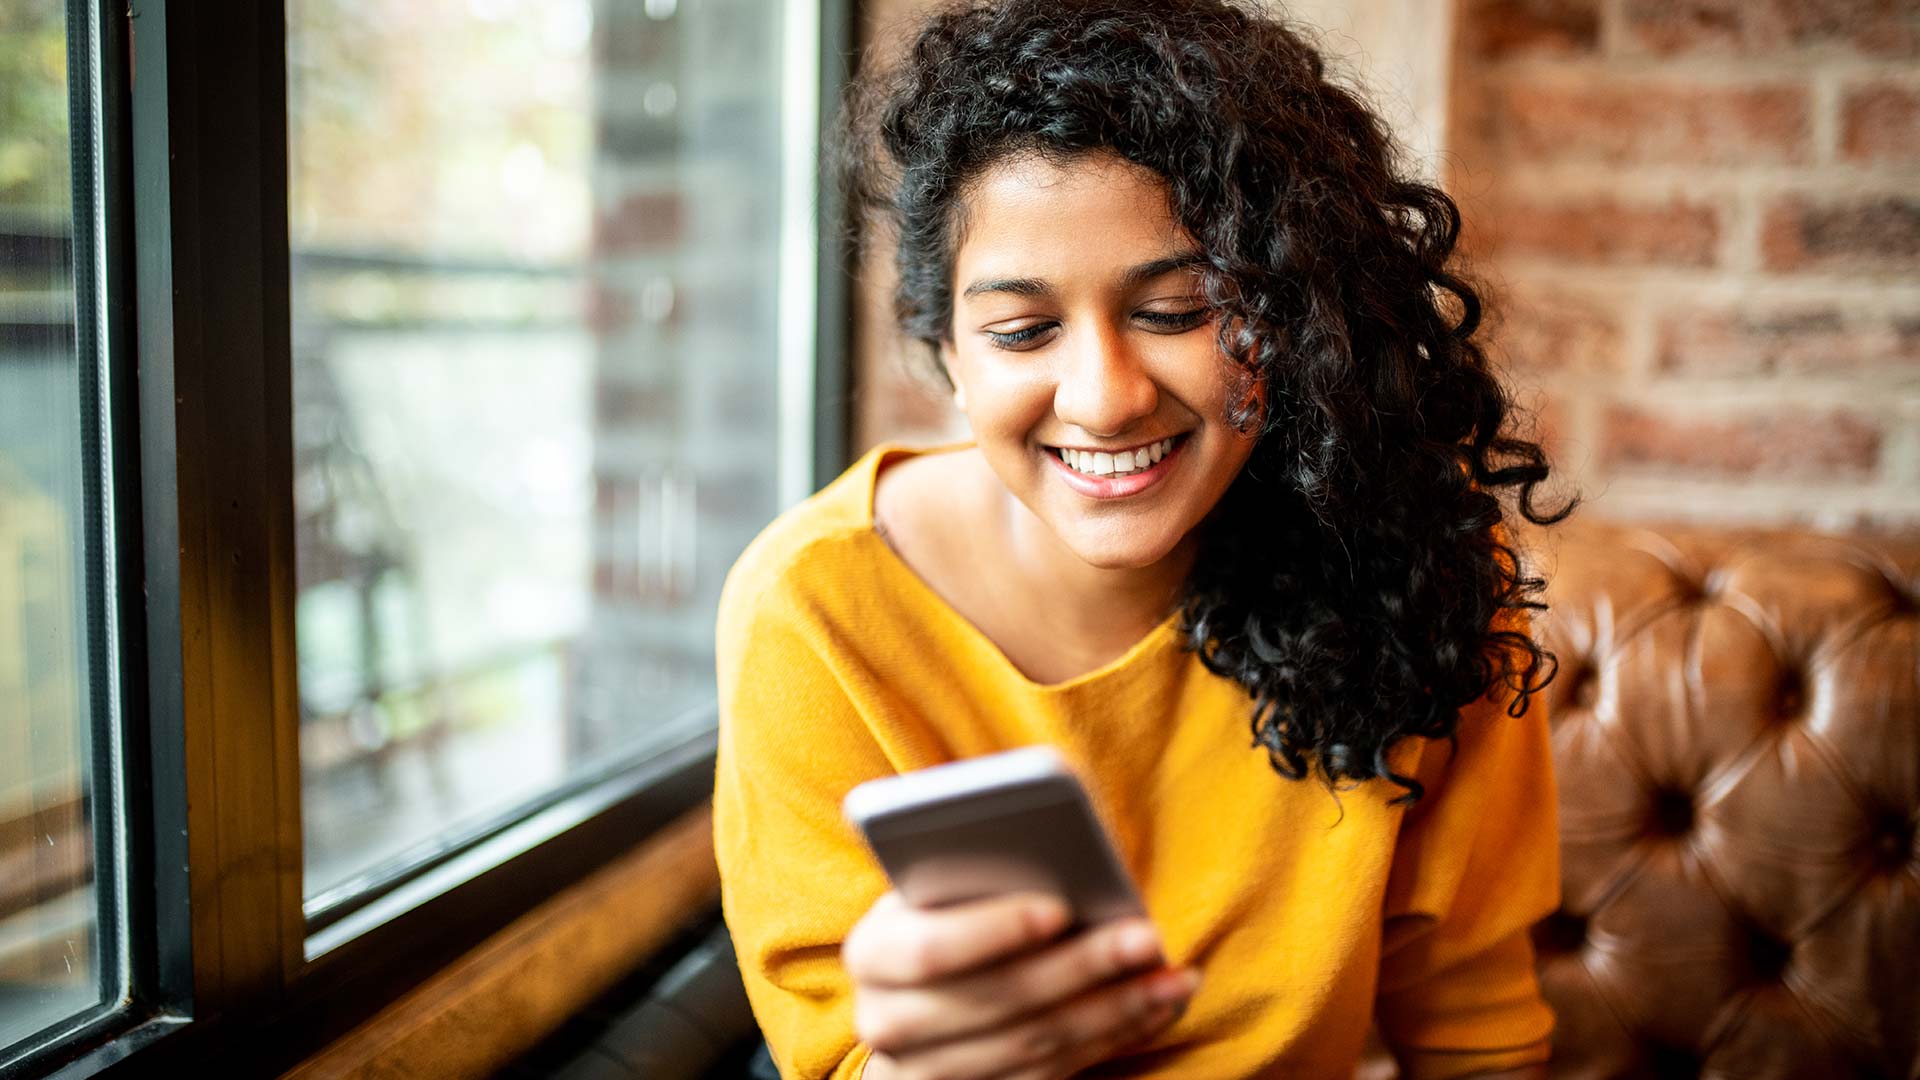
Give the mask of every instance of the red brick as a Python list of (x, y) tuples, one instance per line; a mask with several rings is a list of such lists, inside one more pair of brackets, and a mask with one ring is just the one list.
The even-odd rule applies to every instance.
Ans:
[(702, 520), (737, 521), (762, 519), (775, 504), (776, 494), (772, 477), (766, 470), (708, 471), (695, 491), (696, 513)]
[(1658, 332), (1657, 365), (1663, 371), (1707, 375), (1761, 375), (1783, 371), (1801, 373), (1860, 369), (1879, 365), (1920, 365), (1920, 314), (1869, 319), (1848, 319), (1831, 307), (1811, 307), (1777, 311), (1695, 311), (1670, 313), (1662, 319)]
[(1678, 471), (1730, 475), (1778, 474), (1804, 477), (1869, 473), (1878, 461), (1883, 433), (1874, 421), (1850, 410), (1806, 411), (1789, 409), (1720, 418), (1675, 415), (1616, 404), (1605, 411), (1602, 451), (1609, 464), (1657, 466)]
[(1701, 267), (1713, 265), (1719, 240), (1719, 217), (1713, 205), (1672, 200), (1663, 205), (1630, 204), (1602, 198), (1593, 201), (1549, 204), (1506, 199), (1490, 207), (1487, 224), (1493, 246), (1501, 255), (1522, 254), (1579, 262), (1619, 265), (1658, 264)]
[(1620, 372), (1623, 367), (1619, 313), (1604, 302), (1566, 292), (1530, 289), (1511, 293), (1502, 304), (1500, 325), (1493, 329), (1493, 335), (1500, 343), (1501, 351), (1514, 367), (1525, 370), (1593, 373)]
[(590, 331), (597, 337), (604, 338), (612, 336), (630, 324), (634, 310), (633, 301), (626, 292), (595, 282), (586, 293), (583, 308), (583, 319)]
[(598, 217), (594, 231), (594, 248), (603, 253), (658, 251), (679, 246), (684, 233), (685, 203), (678, 192), (641, 192), (627, 196), (611, 211)]
[(1842, 107), (1842, 152), (1847, 159), (1858, 161), (1920, 161), (1920, 89), (1894, 84), (1878, 84), (1855, 88), (1847, 94)]
[(685, 588), (665, 577), (663, 568), (653, 565), (641, 565), (630, 559), (608, 558), (604, 556), (595, 560), (593, 567), (593, 588), (597, 601), (607, 604), (623, 604), (637, 607), (671, 605), (686, 600)]
[(671, 69), (679, 58), (679, 38), (674, 34), (663, 31), (660, 21), (646, 14), (642, 4), (613, 4), (595, 12), (592, 45), (597, 71), (634, 71), (656, 76)]
[(1595, 53), (1598, 47), (1600, 22), (1597, 0), (1475, 0), (1461, 14), (1460, 43), (1465, 56), (1490, 60), (1521, 55), (1571, 56)]
[(1525, 414), (1520, 419), (1520, 430), (1539, 443), (1553, 465), (1557, 466), (1565, 454), (1571, 432), (1571, 419), (1560, 398), (1550, 394), (1542, 394), (1524, 402), (1520, 407)]
[(1620, 163), (1724, 164), (1798, 162), (1808, 158), (1809, 95), (1803, 87), (1782, 85), (1728, 88), (1675, 85), (1624, 85), (1614, 81), (1604, 85), (1572, 89), (1523, 84), (1502, 85), (1489, 96), (1486, 128), (1500, 150), (1515, 158)]
[(680, 406), (674, 394), (661, 388), (606, 381), (596, 384), (594, 395), (596, 419), (603, 429), (636, 429), (655, 428), (674, 424)]
[(1762, 248), (1765, 265), (1772, 269), (1876, 269), (1902, 270), (1920, 268), (1920, 199), (1899, 196), (1871, 197), (1838, 202), (1814, 202), (1803, 196), (1787, 196), (1767, 208), (1762, 227)]
[(596, 474), (594, 481), (594, 512), (597, 517), (607, 517), (613, 514), (623, 498), (631, 491), (632, 483), (630, 479), (602, 474)]
[(1639, 49), (1661, 55), (1708, 53), (1746, 56), (1803, 49), (1838, 46), (1874, 56), (1911, 56), (1920, 50), (1920, 34), (1916, 34), (1911, 0), (1628, 0), (1622, 12), (1624, 37)]

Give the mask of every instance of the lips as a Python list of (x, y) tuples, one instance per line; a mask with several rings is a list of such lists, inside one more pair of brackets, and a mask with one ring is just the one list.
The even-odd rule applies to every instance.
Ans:
[[(1135, 495), (1156, 485), (1169, 473), (1180, 457), (1189, 435), (1184, 434), (1122, 451), (1085, 451), (1074, 448), (1048, 447), (1048, 456), (1067, 485), (1078, 494), (1094, 499), (1112, 499)], [(1110, 471), (1106, 475), (1088, 473), (1069, 463), (1069, 459), (1085, 463), (1097, 469), (1104, 463)], [(1130, 457), (1129, 471), (1119, 472), (1117, 462), (1122, 452)], [(1148, 464), (1139, 466), (1139, 456), (1142, 449), (1148, 452)], [(1164, 446), (1159, 459), (1153, 461), (1153, 450)]]

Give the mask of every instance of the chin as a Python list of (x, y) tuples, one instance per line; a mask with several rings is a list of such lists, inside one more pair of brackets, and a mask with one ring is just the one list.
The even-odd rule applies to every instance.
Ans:
[(1075, 554), (1091, 566), (1107, 570), (1142, 569), (1153, 566), (1170, 555), (1173, 545), (1128, 543), (1095, 542), (1070, 544)]

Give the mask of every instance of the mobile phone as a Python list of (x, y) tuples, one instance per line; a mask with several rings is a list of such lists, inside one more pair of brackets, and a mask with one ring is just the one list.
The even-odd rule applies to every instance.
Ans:
[(1056, 750), (1035, 746), (940, 765), (866, 782), (847, 793), (842, 812), (860, 829), (896, 889), (915, 907), (930, 908), (1017, 891), (1041, 891), (1068, 901), (1077, 926), (1147, 913), (1082, 784)]

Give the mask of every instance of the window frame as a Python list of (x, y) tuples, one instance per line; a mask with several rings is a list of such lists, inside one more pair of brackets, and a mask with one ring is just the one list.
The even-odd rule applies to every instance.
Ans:
[[(101, 163), (104, 343), (119, 583), (120, 771), (128, 996), (0, 1066), (0, 1079), (137, 1075), (183, 1067), (280, 1072), (314, 1052), (566, 885), (576, 882), (710, 796), (715, 739), (712, 728), (612, 775), (585, 782), (435, 858), (311, 929), (304, 906), (295, 652), (285, 5), (69, 0), (69, 40), (82, 22), (98, 42)], [(851, 270), (838, 201), (815, 156), (811, 259), (781, 264), (814, 268), (810, 490), (847, 465)], [(854, 19), (852, 0), (784, 0), (783, 11), (817, 18), (807, 43), (817, 60), (813, 134), (824, 132), (852, 62)]]

